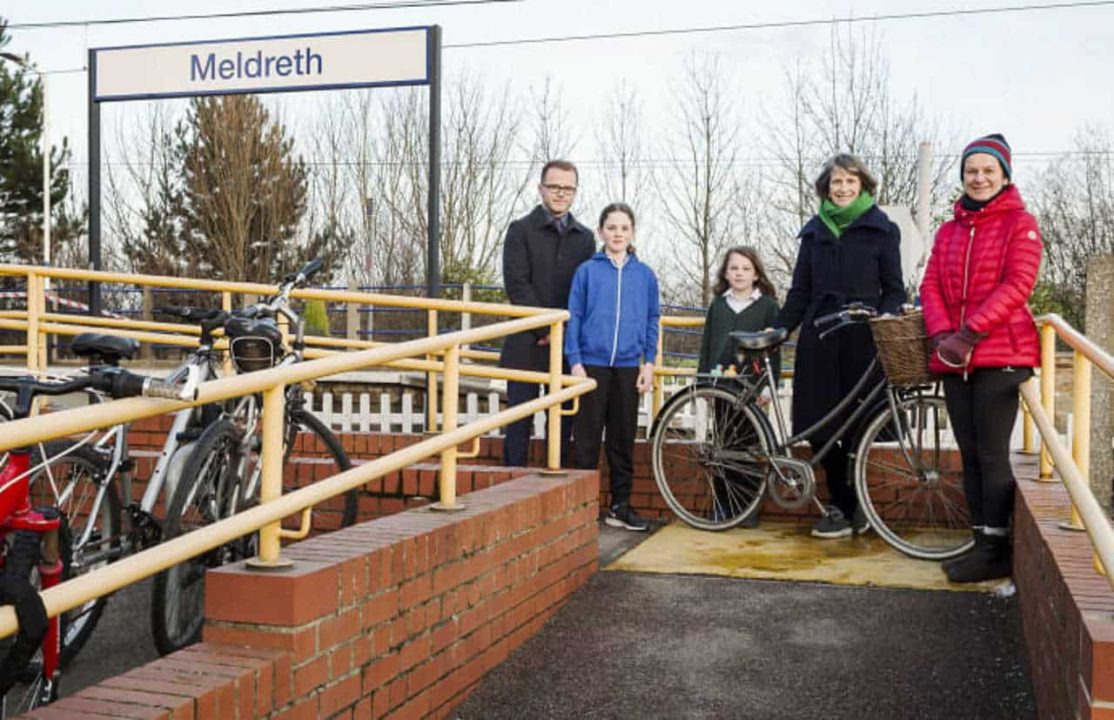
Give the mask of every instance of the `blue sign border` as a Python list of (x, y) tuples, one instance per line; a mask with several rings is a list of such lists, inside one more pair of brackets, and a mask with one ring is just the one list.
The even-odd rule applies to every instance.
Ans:
[(425, 78), (403, 81), (388, 81), (353, 83), (341, 83), (287, 87), (261, 88), (247, 90), (243, 89), (114, 95), (94, 95), (92, 102), (104, 102), (227, 95), (262, 94), (378, 87), (422, 86), (430, 84), (431, 26), (407, 26), (395, 28), (383, 28), (349, 31), (227, 38), (212, 40), (184, 41), (169, 43), (154, 43), (90, 48), (92, 60), (89, 71), (93, 78), (95, 89), (97, 72), (96, 54), (105, 51), (200, 45), (217, 45), (250, 41), (260, 41), (335, 36), (346, 36), (421, 31), (426, 34)]

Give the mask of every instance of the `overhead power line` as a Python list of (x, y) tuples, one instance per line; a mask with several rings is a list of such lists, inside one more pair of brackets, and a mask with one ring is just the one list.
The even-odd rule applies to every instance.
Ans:
[[(1045, 151), (1013, 152), (1012, 156), (1015, 162), (1049, 162), (1063, 158), (1092, 157), (1114, 157), (1114, 150), (1088, 150), (1070, 149), (1059, 151)], [(425, 160), (401, 161), (367, 160), (318, 160), (311, 159), (303, 161), (310, 167), (375, 167), (426, 166)], [(664, 158), (650, 158), (628, 162), (630, 169), (650, 169), (672, 167), (690, 164), (687, 160)], [(724, 164), (736, 167), (784, 167), (784, 160), (773, 157), (752, 157), (744, 160), (735, 160)], [(581, 167), (615, 167), (621, 164), (619, 160), (596, 158), (579, 158), (574, 156), (571, 160)], [(101, 161), (105, 166), (136, 167), (153, 167), (160, 164), (152, 161), (118, 160)], [(529, 167), (539, 164), (537, 160), (525, 158), (505, 160), (504, 166)], [(948, 163), (956, 161), (961, 157), (961, 153), (937, 153), (935, 157), (936, 163)], [(88, 166), (87, 161), (71, 159), (65, 164), (78, 168)], [(442, 164), (446, 166), (466, 166), (468, 161), (443, 160)], [(882, 160), (883, 156), (866, 154), (859, 157), (866, 162)], [(908, 160), (915, 160), (918, 155), (910, 153), (900, 156)], [(898, 156), (890, 155), (891, 160)]]
[[(1017, 5), (996, 7), (896, 13), (865, 16), (777, 21), (682, 28), (498, 40), (467, 43), (447, 44), (442, 47), (460, 49), (467, 48), (582, 41), (769, 29), (831, 25), (839, 23), (856, 23), (1043, 11), (1107, 6), (1114, 5), (1114, 0), (1081, 0), (1076, 2)], [(269, 17), (300, 14), (326, 14), (330, 13), (449, 6), (518, 3), (525, 0), (400, 0), (396, 2), (363, 3), (306, 8), (272, 9), (218, 13), (205, 13), (78, 20), (10, 23), (8, 28), (25, 30), (186, 20), (223, 19), (246, 17)]]
[(961, 9), (883, 14), (868, 16), (850, 16), (838, 18), (793, 20), (669, 29), (587, 34), (486, 41), (443, 45), (447, 49), (458, 49), (588, 41), (604, 39), (617, 39), (772, 29), (831, 25), (843, 23), (859, 23), (1011, 13), (1108, 6), (1114, 5), (1114, 0), (1085, 0), (1080, 2), (1035, 4), (972, 9)]
[[(462, 49), (648, 37), (833, 25), (843, 23), (858, 23), (1044, 11), (1113, 6), (1114, 0), (1081, 0), (1077, 2), (1035, 4), (981, 8), (897, 13), (858, 17), (854, 16), (820, 19), (810, 19), (681, 28), (526, 38), (443, 44), (443, 49)], [(345, 12), (366, 10), (445, 6), (519, 3), (525, 0), (403, 0), (395, 3), (367, 3), (316, 8), (280, 9), (202, 14), (189, 14), (125, 18), (21, 23), (9, 24), (10, 28), (30, 29), (204, 19), (222, 19), (242, 17), (276, 16), (293, 14)], [(61, 74), (85, 72), (86, 67), (55, 70), (44, 70), (43, 74)]]
[(384, 2), (326, 6), (318, 8), (300, 8), (226, 12), (222, 13), (206, 13), (98, 19), (10, 23), (9, 28), (27, 30), (66, 27), (75, 27), (188, 20), (258, 17), (319, 13), (329, 13), (464, 5), (478, 5), (498, 3), (518, 3), (524, 0), (402, 0), (397, 2)]

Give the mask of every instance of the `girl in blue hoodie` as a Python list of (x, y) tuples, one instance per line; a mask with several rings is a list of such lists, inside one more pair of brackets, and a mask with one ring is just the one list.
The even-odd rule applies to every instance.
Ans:
[(606, 453), (610, 482), (611, 504), (605, 520), (607, 525), (638, 531), (646, 530), (649, 524), (635, 513), (629, 502), (633, 478), (633, 455), (639, 396), (652, 388), (660, 316), (658, 282), (652, 270), (637, 259), (632, 246), (635, 224), (634, 212), (624, 203), (612, 203), (601, 212), (598, 233), (603, 242), (603, 250), (579, 266), (574, 275), (569, 300), (570, 317), (564, 349), (573, 375), (593, 378), (598, 389), (581, 398), (579, 411), (573, 421), (572, 467), (590, 469), (598, 467), (602, 431), (606, 429)]

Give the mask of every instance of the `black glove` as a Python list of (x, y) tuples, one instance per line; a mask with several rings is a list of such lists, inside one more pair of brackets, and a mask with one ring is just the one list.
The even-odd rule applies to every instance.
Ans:
[(964, 368), (969, 361), (975, 346), (986, 335), (972, 330), (965, 325), (957, 332), (949, 335), (939, 342), (936, 351), (940, 359), (944, 364), (954, 368)]

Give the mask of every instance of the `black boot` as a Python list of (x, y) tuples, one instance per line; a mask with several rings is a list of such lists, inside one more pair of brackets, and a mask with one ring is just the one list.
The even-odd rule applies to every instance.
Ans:
[(949, 581), (956, 583), (970, 583), (1009, 577), (1011, 572), (1011, 563), (1009, 537), (1004, 535), (989, 535), (985, 533), (979, 533), (976, 538), (976, 545), (973, 550), (945, 569)]
[(972, 527), (972, 535), (975, 543), (964, 552), (957, 556), (942, 562), (942, 569), (949, 574), (951, 568), (956, 567), (968, 559), (978, 545), (979, 536), (982, 534), (979, 528)]

